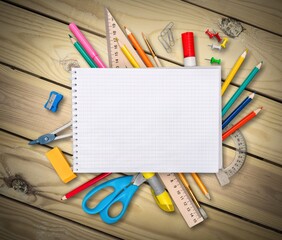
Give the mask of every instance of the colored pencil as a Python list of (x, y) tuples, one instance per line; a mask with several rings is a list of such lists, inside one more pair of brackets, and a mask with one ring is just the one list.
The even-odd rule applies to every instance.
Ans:
[(116, 40), (121, 50), (131, 64), (134, 68), (140, 68), (139, 64), (138, 63), (128, 49), (118, 38), (114, 39)]
[(149, 50), (152, 55), (157, 67), (162, 67), (160, 62), (153, 49), (150, 43), (146, 37), (144, 33), (142, 33), (143, 38)]
[(126, 34), (129, 40), (133, 46), (136, 50), (142, 60), (147, 67), (154, 67), (152, 63), (144, 51), (135, 37), (132, 33), (133, 32), (129, 31), (127, 27), (124, 27)]
[(106, 68), (106, 66), (103, 62), (101, 58), (100, 58), (98, 54), (88, 41), (81, 31), (78, 28), (75, 24), (76, 23), (70, 23), (69, 26), (69, 28), (74, 35), (78, 41), (83, 47), (86, 52), (87, 52), (90, 57), (96, 64), (99, 68)]
[(199, 210), (202, 216), (204, 216), (204, 218), (207, 218), (207, 214), (206, 213), (202, 207), (200, 205), (191, 188), (187, 179), (183, 173), (179, 173), (177, 174), (182, 183), (188, 192), (190, 196), (193, 200), (193, 201)]
[(102, 173), (90, 180), (78, 187), (68, 193), (61, 198), (61, 200), (65, 200), (70, 198), (82, 191), (89, 187), (93, 185), (110, 175), (112, 173)]
[(223, 95), (229, 85), (237, 72), (244, 61), (246, 57), (248, 50), (246, 49), (240, 56), (237, 60), (233, 67), (229, 73), (225, 81), (222, 86), (221, 91), (221, 95)]
[(253, 100), (255, 93), (253, 93), (251, 94), (241, 102), (235, 110), (223, 121), (222, 125), (222, 129), (223, 129), (238, 115), (240, 111), (242, 111), (248, 104), (249, 103)]
[(191, 173), (192, 176), (198, 186), (202, 192), (205, 196), (207, 198), (210, 200), (211, 200), (210, 194), (209, 194), (207, 189), (203, 182), (201, 180), (197, 173)]
[(233, 104), (238, 98), (247, 86), (254, 78), (261, 68), (263, 62), (261, 62), (256, 66), (254, 68), (244, 81), (242, 84), (233, 95), (224, 107), (223, 106), (222, 112), (222, 116), (224, 116), (229, 109), (230, 109)]
[(261, 108), (259, 108), (251, 112), (237, 123), (224, 133), (222, 135), (222, 141), (223, 141), (229, 136), (237, 130), (248, 122), (253, 118), (257, 116), (257, 114), (262, 110), (262, 106)]
[(97, 66), (94, 62), (89, 56), (78, 41), (77, 41), (69, 34), (70, 39), (72, 43), (81, 55), (89, 65), (92, 68), (97, 68)]

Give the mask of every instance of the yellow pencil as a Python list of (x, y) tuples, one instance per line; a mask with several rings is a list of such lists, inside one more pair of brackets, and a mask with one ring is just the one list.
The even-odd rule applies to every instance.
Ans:
[(117, 39), (119, 38), (117, 38), (115, 39), (119, 46), (121, 50), (126, 57), (134, 68), (140, 68), (139, 64), (137, 62), (133, 56), (129, 51), (127, 47), (121, 42)]
[(241, 55), (238, 59), (229, 73), (225, 81), (222, 86), (221, 91), (221, 95), (223, 95), (227, 88), (237, 72), (243, 62), (244, 61), (248, 51), (247, 48)]
[(202, 192), (206, 197), (207, 198), (210, 200), (211, 200), (210, 194), (209, 194), (207, 189), (203, 182), (201, 180), (197, 173), (191, 173), (192, 176), (198, 186)]

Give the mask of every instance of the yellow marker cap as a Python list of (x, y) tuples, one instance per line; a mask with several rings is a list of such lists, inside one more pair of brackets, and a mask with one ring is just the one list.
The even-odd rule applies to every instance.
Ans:
[(153, 190), (151, 188), (151, 190), (156, 201), (159, 207), (163, 210), (167, 212), (173, 212), (174, 210), (174, 206), (170, 197), (167, 191), (165, 191), (157, 196), (155, 195)]
[(146, 173), (142, 173), (142, 174), (145, 179), (149, 179), (153, 177), (155, 174), (155, 173), (148, 172)]
[(73, 179), (77, 177), (76, 174), (74, 174), (70, 167), (70, 166), (66, 158), (58, 147), (56, 147), (49, 151), (45, 154), (46, 156), (49, 160), (59, 176), (64, 183), (67, 183)]

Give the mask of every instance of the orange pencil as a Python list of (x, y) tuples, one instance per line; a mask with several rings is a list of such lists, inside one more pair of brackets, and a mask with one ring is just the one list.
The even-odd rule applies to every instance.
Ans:
[(199, 176), (198, 177), (197, 173), (191, 173), (192, 176), (195, 181), (202, 192), (210, 201), (211, 199), (210, 195), (207, 190), (207, 189), (204, 184), (201, 180)]
[(222, 134), (222, 141), (223, 141), (229, 136), (245, 124), (253, 118), (262, 110), (262, 106), (261, 108), (255, 110), (250, 113), (242, 119), (228, 130), (226, 132)]
[(130, 32), (125, 26), (124, 28), (126, 33), (129, 40), (133, 46), (136, 50), (142, 60), (147, 67), (154, 67), (152, 63), (140, 45), (132, 33), (133, 32)]

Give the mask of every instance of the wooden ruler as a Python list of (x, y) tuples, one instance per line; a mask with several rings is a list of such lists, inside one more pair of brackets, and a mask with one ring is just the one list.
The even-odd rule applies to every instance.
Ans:
[(115, 39), (117, 38), (124, 44), (125, 44), (128, 49), (138, 63), (141, 68), (145, 68), (146, 66), (145, 65), (139, 56), (134, 49), (122, 30), (121, 29), (107, 8), (105, 8), (105, 19), (106, 27), (107, 45), (108, 49), (109, 65), (112, 68), (132, 68), (132, 66), (120, 49)]
[(204, 219), (201, 215), (198, 209), (183, 185), (176, 175), (172, 173), (159, 173), (159, 175), (169, 193), (184, 219), (190, 228), (191, 228), (196, 225), (203, 221)]

